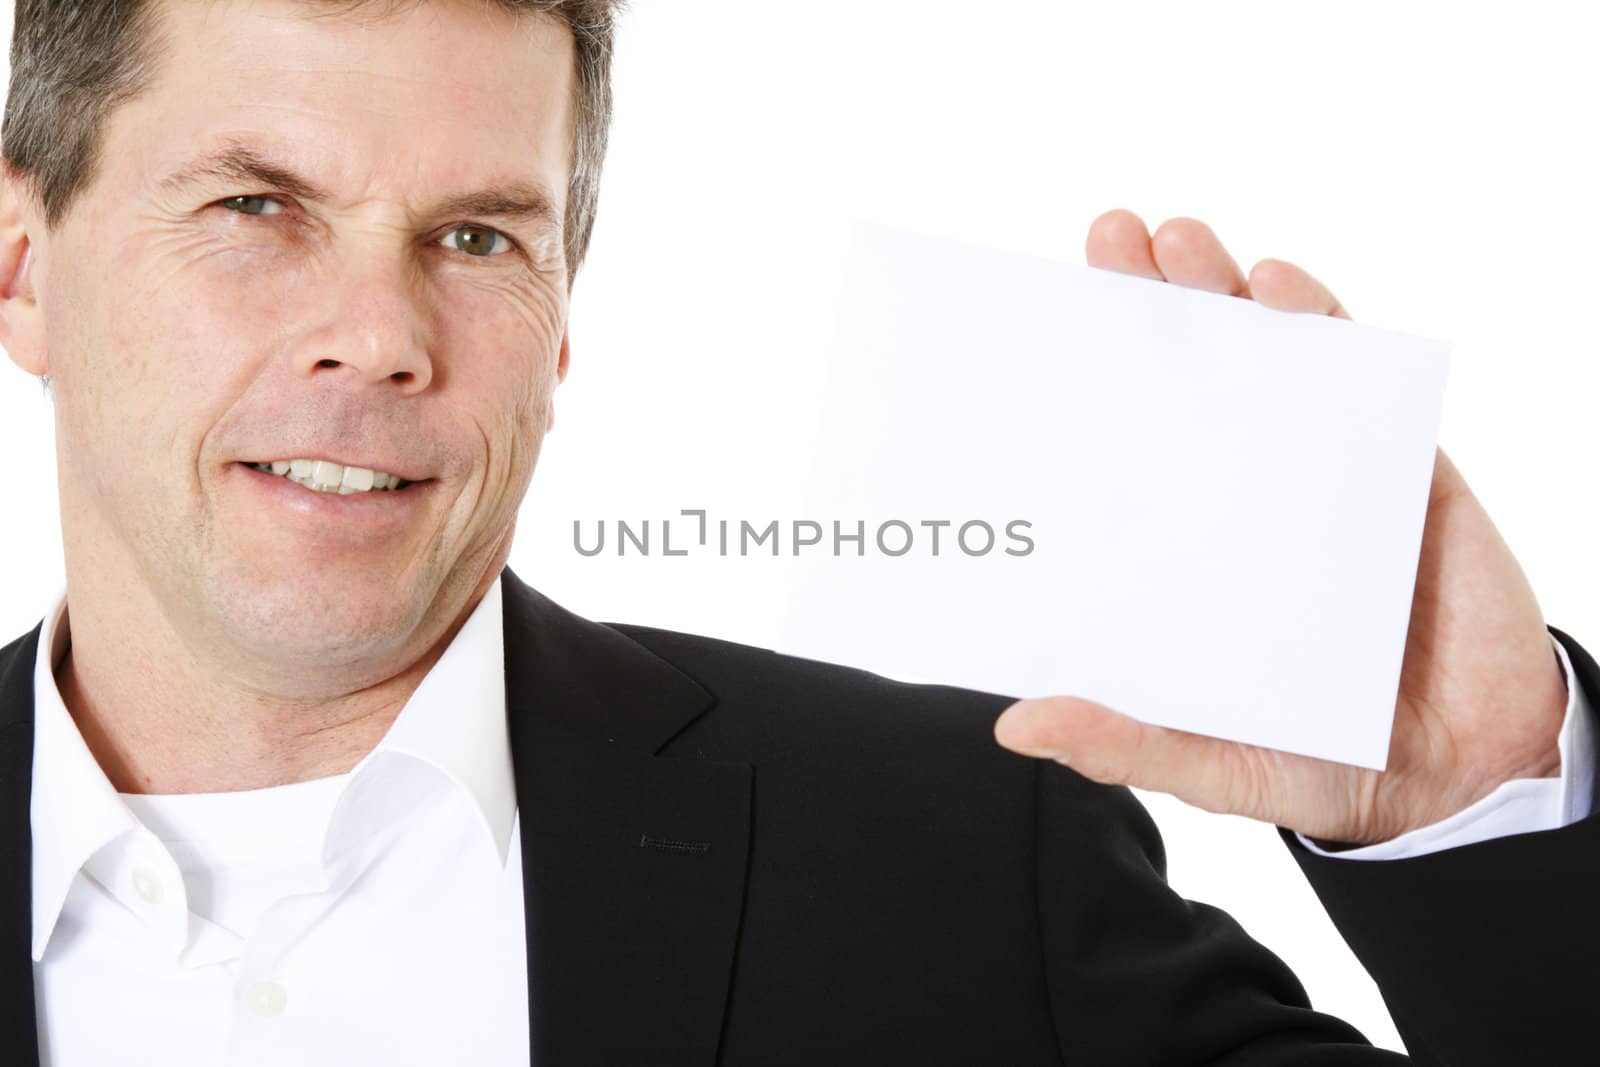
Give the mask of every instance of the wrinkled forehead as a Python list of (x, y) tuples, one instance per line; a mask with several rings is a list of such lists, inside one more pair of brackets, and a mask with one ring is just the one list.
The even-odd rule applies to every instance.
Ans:
[(573, 41), (564, 24), (544, 14), (514, 12), (482, 0), (365, 5), (353, 13), (348, 4), (277, 0), (165, 0), (157, 33), (163, 42), (148, 89), (111, 113), (105, 133), (106, 161), (123, 160), (149, 182), (164, 181), (199, 153), (243, 139), (268, 146), (300, 174), (313, 176), (334, 194), (351, 198), (394, 196), (414, 187), (437, 191), (486, 181), (545, 187), (559, 202), (571, 164)]

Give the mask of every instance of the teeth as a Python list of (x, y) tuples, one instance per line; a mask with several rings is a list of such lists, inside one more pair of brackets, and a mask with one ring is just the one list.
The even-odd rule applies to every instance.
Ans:
[(342, 481), (343, 469), (339, 464), (319, 460), (314, 463), (311, 475), (312, 487), (321, 490), (337, 490)]
[(359, 467), (345, 467), (342, 473), (341, 489), (353, 492), (363, 492), (372, 489), (374, 485), (375, 475), (372, 470)]
[(398, 489), (404, 484), (398, 476), (361, 467), (345, 466), (325, 460), (293, 459), (250, 464), (257, 470), (281, 476), (314, 491), (351, 495), (373, 491), (386, 491)]

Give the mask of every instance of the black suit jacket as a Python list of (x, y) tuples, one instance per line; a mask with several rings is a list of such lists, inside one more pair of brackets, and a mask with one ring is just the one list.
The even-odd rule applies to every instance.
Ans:
[[(506, 572), (503, 583), (507, 694), (524, 863), (531, 1039), (538, 1066), (883, 1065), (1392, 1064), (1405, 1058), (1371, 1048), (1346, 1024), (1311, 1010), (1294, 975), (1222, 912), (1178, 898), (1164, 883), (1162, 847), (1152, 821), (1126, 790), (1095, 785), (1055, 763), (1016, 756), (994, 743), (991, 724), (1010, 698), (941, 686), (918, 686), (717, 640), (635, 626), (600, 625), (570, 614)], [(1592, 916), (1600, 819), (1392, 864), (1296, 856), (1356, 951), (1378, 980), (1418, 1063), (1511, 1065), (1591, 1062), (1584, 1011), (1595, 995), (1600, 928)], [(0, 651), (0, 1066), (38, 1062), (32, 984), (29, 807), (36, 630)], [(1558, 630), (1591, 697), (1600, 694), (1600, 668)]]

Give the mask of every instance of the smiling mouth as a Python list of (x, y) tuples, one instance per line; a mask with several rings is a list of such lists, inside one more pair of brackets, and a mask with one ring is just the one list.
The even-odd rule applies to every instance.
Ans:
[(346, 466), (326, 460), (294, 459), (247, 464), (254, 469), (269, 474), (283, 477), (313, 491), (341, 495), (347, 495), (403, 489), (414, 483), (385, 472), (354, 466)]

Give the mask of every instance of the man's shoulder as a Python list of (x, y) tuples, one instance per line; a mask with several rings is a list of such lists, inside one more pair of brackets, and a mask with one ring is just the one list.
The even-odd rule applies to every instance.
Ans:
[[(967, 818), (979, 813), (1009, 819), (1033, 805), (1037, 790), (1100, 809), (1109, 799), (1121, 804), (1124, 791), (1098, 785), (1062, 767), (1002, 748), (994, 738), (994, 722), (1015, 697), (945, 684), (894, 679), (862, 669), (812, 659), (738, 641), (634, 623), (594, 621), (562, 607), (507, 572), (507, 660), (524, 647), (538, 656), (520, 660), (519, 673), (543, 677), (541, 699), (602, 702), (607, 716), (621, 722), (631, 717), (616, 707), (660, 700), (689, 711), (668, 737), (647, 731), (656, 756), (746, 764), (753, 767), (764, 804), (790, 805), (817, 815), (835, 801), (850, 800), (840, 810), (846, 819), (894, 811)], [(595, 709), (568, 710), (569, 726), (582, 730)]]
[(722, 699), (774, 701), (786, 707), (832, 707), (895, 715), (909, 712), (923, 719), (992, 719), (1016, 697), (943, 684), (894, 679), (859, 668), (817, 660), (730, 640), (637, 624), (604, 623), (694, 679)]
[(1014, 697), (949, 685), (896, 680), (862, 669), (820, 661), (735, 641), (635, 624), (605, 623), (607, 627), (628, 638), (706, 689), (716, 702), (689, 733), (693, 736), (745, 740), (757, 749), (815, 743), (835, 748), (846, 745), (903, 754), (940, 750), (949, 756), (1020, 769), (1027, 761), (999, 747), (993, 738), (993, 722)]

